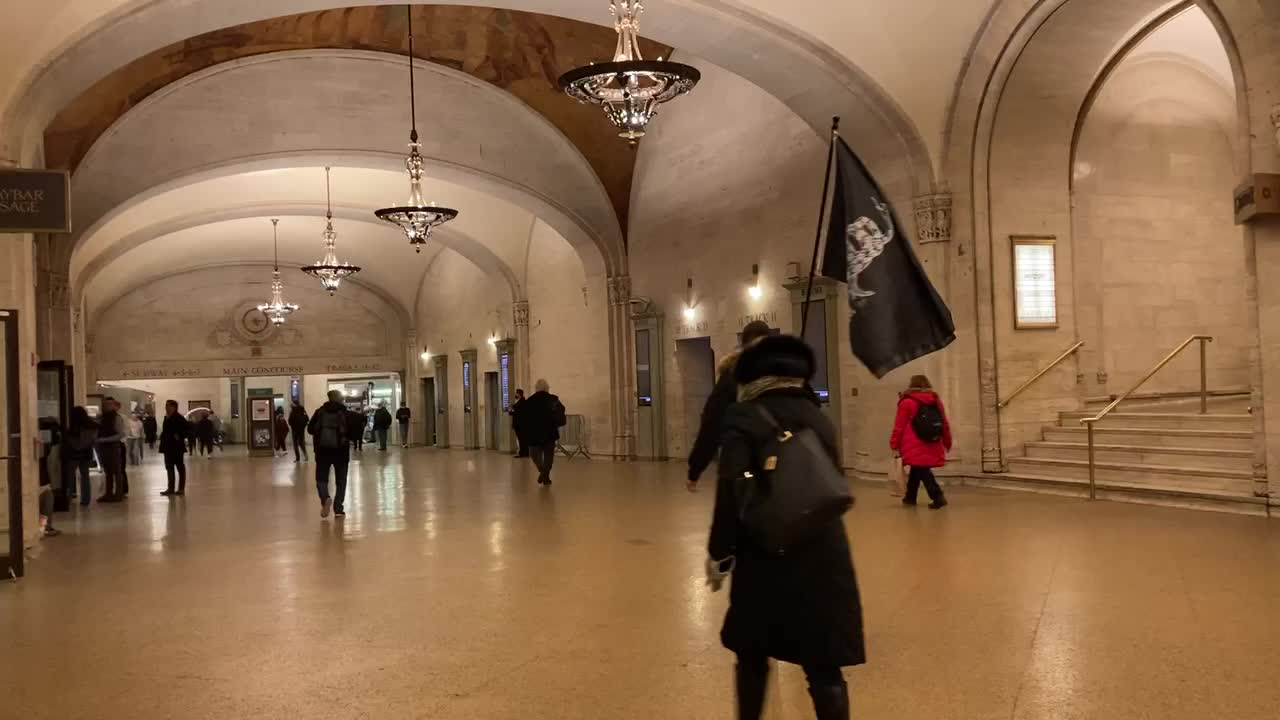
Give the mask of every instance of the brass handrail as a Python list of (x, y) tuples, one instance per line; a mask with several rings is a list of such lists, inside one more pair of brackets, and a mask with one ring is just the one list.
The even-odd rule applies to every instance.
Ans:
[(998, 403), (997, 408), (1002, 409), (1006, 407), (1019, 395), (1035, 383), (1086, 344), (1081, 340), (1064, 352), (1051, 363), (1041, 370), (1011, 393), (1004, 401)]
[(1194, 342), (1200, 342), (1200, 374), (1201, 386), (1200, 391), (1201, 407), (1200, 414), (1208, 414), (1208, 400), (1206, 358), (1206, 347), (1208, 342), (1213, 342), (1214, 337), (1206, 335), (1193, 335), (1178, 346), (1129, 389), (1115, 398), (1108, 406), (1094, 416), (1081, 419), (1080, 423), (1087, 426), (1088, 448), (1088, 469), (1090, 489), (1090, 499), (1096, 499), (1095, 454), (1095, 425), (1102, 420), (1124, 401), (1180, 354), (1184, 350)]

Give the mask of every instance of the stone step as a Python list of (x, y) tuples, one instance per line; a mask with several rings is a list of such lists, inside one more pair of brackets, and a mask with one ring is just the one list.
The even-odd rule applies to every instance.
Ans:
[[(1187, 465), (1245, 471), (1252, 471), (1253, 451), (1244, 449), (1225, 449), (1210, 447), (1110, 444), (1096, 443), (1095, 448), (1095, 457), (1098, 462), (1159, 465)], [(1043, 458), (1088, 461), (1088, 442), (1038, 441), (1026, 444), (1026, 456), (1033, 458)]]
[[(1157, 446), (1166, 447), (1209, 447), (1228, 450), (1251, 450), (1253, 445), (1253, 435), (1251, 430), (1211, 430), (1117, 427), (1101, 425), (1095, 429), (1095, 442), (1100, 444)], [(1087, 442), (1087, 428), (1082, 425), (1070, 426), (1048, 426), (1043, 429), (1043, 437), (1045, 441), (1079, 443)]]
[[(1114, 411), (1097, 424), (1097, 427), (1161, 428), (1178, 429), (1251, 430), (1253, 426), (1253, 417), (1247, 413), (1217, 414), (1181, 413), (1137, 413)], [(1066, 427), (1080, 425), (1082, 419), (1093, 416), (1093, 413), (1081, 411), (1059, 413), (1059, 425)]]
[[(1267, 515), (1266, 499), (1247, 494), (1165, 487), (1119, 482), (1106, 481), (1097, 483), (1097, 499), (1104, 500), (1261, 516)], [(1089, 490), (1087, 481), (1053, 476), (1011, 472), (998, 474), (986, 474), (965, 479), (966, 484), (1010, 490), (1026, 491), (1083, 498), (1088, 498)]]
[[(1095, 467), (1097, 481), (1110, 483), (1187, 491), (1222, 493), (1231, 495), (1252, 496), (1254, 483), (1251, 471), (1196, 466), (1106, 462), (1096, 462)], [(1087, 481), (1089, 476), (1088, 460), (1074, 460), (1022, 457), (1010, 459), (1007, 464), (1009, 473)]]

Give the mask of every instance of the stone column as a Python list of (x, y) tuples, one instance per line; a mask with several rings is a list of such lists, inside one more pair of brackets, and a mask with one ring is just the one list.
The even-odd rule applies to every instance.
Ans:
[(404, 349), (404, 361), (403, 384), (404, 401), (411, 410), (410, 431), (410, 445), (417, 445), (424, 436), (425, 418), (420, 417), (423, 410), (420, 352), (422, 352), (418, 345), (417, 333), (411, 330), (406, 337)]
[(431, 359), (434, 364), (434, 374), (436, 390), (436, 411), (435, 426), (437, 442), (436, 446), (441, 449), (449, 449), (450, 423), (448, 361), (448, 355), (442, 352), (438, 355), (433, 355)]
[(629, 309), (631, 297), (631, 281), (628, 275), (608, 277), (607, 284), (609, 301), (608, 316), (610, 359), (611, 416), (614, 433), (613, 454), (615, 459), (630, 460), (635, 458), (634, 415), (634, 386), (635, 364), (631, 315)]
[(515, 330), (515, 351), (513, 356), (514, 368), (514, 378), (517, 388), (524, 389), (527, 397), (533, 393), (531, 374), (530, 351), (530, 303), (526, 300), (513, 303), (513, 322)]

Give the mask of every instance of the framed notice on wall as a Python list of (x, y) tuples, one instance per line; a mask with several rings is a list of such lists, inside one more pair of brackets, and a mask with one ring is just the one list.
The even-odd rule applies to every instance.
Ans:
[(2, 168), (0, 172), (0, 233), (18, 233), (33, 232), (70, 233), (69, 184), (69, 173), (65, 171), (34, 169)]
[(1056, 238), (1048, 236), (1011, 236), (1015, 325), (1016, 329), (1041, 329), (1058, 327), (1056, 288)]
[(271, 421), (272, 399), (268, 398), (256, 398), (251, 401), (251, 419), (256, 422)]

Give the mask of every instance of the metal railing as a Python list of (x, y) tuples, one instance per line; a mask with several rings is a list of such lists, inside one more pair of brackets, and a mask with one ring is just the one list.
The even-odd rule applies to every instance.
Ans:
[(1007, 397), (1002, 401), (998, 403), (998, 409), (1004, 409), (1018, 396), (1077, 351), (1086, 344), (1081, 340), (1064, 352), (1048, 365), (1022, 384)]
[(1208, 414), (1208, 391), (1207, 386), (1206, 351), (1207, 343), (1212, 342), (1214, 337), (1205, 335), (1193, 335), (1167, 355), (1130, 388), (1118, 396), (1100, 412), (1091, 417), (1083, 418), (1080, 422), (1087, 426), (1089, 495), (1091, 499), (1096, 499), (1095, 425), (1103, 419), (1193, 343), (1199, 342), (1200, 354), (1200, 395), (1201, 407), (1200, 414)]

